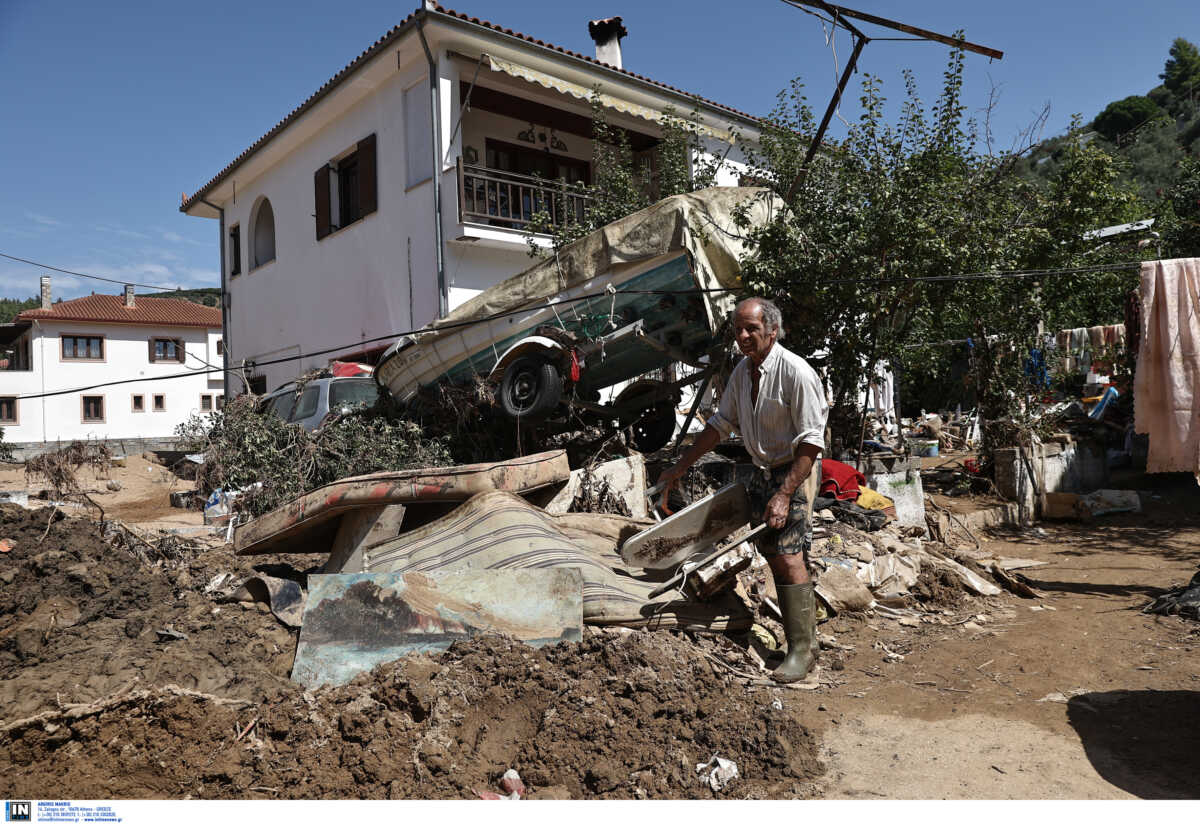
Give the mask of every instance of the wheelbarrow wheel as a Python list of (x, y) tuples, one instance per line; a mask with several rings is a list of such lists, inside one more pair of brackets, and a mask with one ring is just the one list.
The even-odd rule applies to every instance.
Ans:
[(558, 405), (562, 392), (562, 379), (555, 365), (542, 358), (534, 356), (526, 356), (515, 359), (505, 370), (500, 384), (500, 404), (505, 414), (512, 418), (534, 419), (544, 417)]

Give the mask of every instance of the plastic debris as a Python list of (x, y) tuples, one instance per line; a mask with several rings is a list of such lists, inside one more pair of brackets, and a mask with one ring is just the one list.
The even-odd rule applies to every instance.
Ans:
[(720, 792), (731, 782), (739, 776), (738, 768), (735, 762), (722, 758), (714, 754), (708, 762), (696, 764), (696, 771), (703, 781), (708, 784), (714, 792)]
[(509, 794), (509, 796), (515, 795), (519, 798), (526, 794), (526, 788), (516, 769), (509, 768), (503, 775), (499, 783), (502, 790)]

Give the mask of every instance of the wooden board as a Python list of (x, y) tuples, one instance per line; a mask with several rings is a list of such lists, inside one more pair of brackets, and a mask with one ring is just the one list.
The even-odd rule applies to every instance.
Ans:
[(565, 450), (555, 450), (500, 462), (386, 472), (346, 478), (307, 493), (276, 509), (235, 528), (233, 549), (238, 556), (276, 552), (330, 552), (336, 524), (327, 523), (353, 509), (401, 504), (465, 501), (477, 493), (496, 490), (523, 493), (569, 480), (570, 469)]

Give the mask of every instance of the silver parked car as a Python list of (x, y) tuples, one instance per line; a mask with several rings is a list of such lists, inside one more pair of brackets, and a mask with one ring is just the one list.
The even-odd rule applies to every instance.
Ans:
[(377, 400), (378, 388), (373, 378), (367, 377), (330, 377), (318, 378), (308, 381), (298, 395), (295, 382), (286, 383), (265, 397), (260, 408), (265, 411), (271, 411), (287, 422), (299, 424), (311, 432), (320, 427), (327, 419), (362, 405), (370, 406)]

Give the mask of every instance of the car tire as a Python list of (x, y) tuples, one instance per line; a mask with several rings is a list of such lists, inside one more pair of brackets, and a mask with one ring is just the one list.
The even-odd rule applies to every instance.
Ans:
[[(655, 452), (669, 443), (677, 427), (674, 404), (669, 401), (665, 401), (636, 414), (624, 416), (621, 421), (622, 428), (628, 428), (633, 444), (643, 454)], [(633, 401), (639, 395), (644, 394), (657, 388), (657, 383), (641, 382), (630, 386), (617, 397), (617, 405)]]
[(535, 356), (524, 356), (516, 359), (504, 370), (500, 386), (500, 405), (506, 416), (515, 419), (536, 419), (544, 417), (557, 407), (562, 395), (562, 379), (556, 366), (543, 358)]

